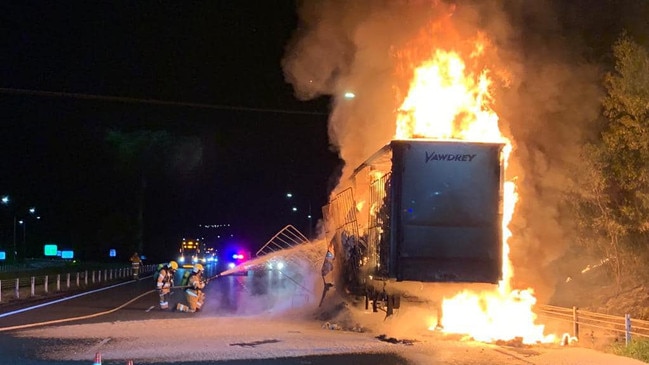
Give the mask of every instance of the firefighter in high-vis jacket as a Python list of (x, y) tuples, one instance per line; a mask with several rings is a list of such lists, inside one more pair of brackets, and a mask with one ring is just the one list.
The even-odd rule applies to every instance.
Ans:
[(133, 279), (138, 280), (139, 280), (139, 276), (140, 268), (142, 261), (137, 252), (136, 252), (131, 256), (130, 260), (132, 265), (132, 269)]
[(160, 300), (159, 304), (161, 309), (168, 309), (169, 307), (168, 301), (171, 291), (171, 289), (174, 285), (174, 277), (175, 273), (178, 268), (178, 264), (174, 261), (170, 261), (167, 265), (164, 266), (160, 269), (156, 283), (156, 287), (158, 291)]
[(188, 286), (185, 292), (185, 294), (187, 305), (178, 302), (176, 309), (183, 312), (195, 312), (200, 310), (203, 304), (205, 296), (206, 295), (202, 292), (208, 282), (203, 277), (204, 269), (201, 264), (195, 264), (188, 279)]

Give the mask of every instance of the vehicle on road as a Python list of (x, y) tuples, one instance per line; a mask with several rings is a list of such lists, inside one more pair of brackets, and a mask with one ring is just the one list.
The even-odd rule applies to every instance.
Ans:
[(221, 262), (223, 270), (236, 270), (232, 273), (235, 275), (245, 275), (248, 270), (240, 266), (243, 265), (252, 258), (249, 250), (243, 248), (232, 246), (233, 247), (228, 247), (224, 250), (224, 254)]
[(378, 151), (355, 170), (346, 188), (333, 197), (323, 210), (331, 252), (336, 254), (336, 278), (349, 292), (366, 296), (366, 303), (372, 302), (375, 310), (380, 306), (389, 314), (400, 305), (400, 297), (409, 287), (419, 287), (426, 283), (497, 284), (502, 277), (502, 227), (504, 166), (503, 153), (504, 144), (414, 139), (410, 140), (395, 140)]
[(178, 262), (182, 267), (187, 268), (191, 268), (194, 264), (198, 263), (205, 264), (207, 261), (205, 249), (205, 244), (199, 239), (193, 239), (183, 238), (179, 250)]

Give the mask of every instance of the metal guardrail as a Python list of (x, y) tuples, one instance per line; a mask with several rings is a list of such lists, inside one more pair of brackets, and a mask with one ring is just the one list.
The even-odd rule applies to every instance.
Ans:
[(538, 315), (564, 322), (571, 323), (572, 327), (572, 336), (579, 339), (585, 328), (591, 330), (591, 337), (595, 331), (600, 331), (607, 334), (612, 334), (617, 336), (624, 335), (626, 345), (629, 345), (633, 337), (649, 338), (649, 321), (634, 319), (628, 314), (624, 316), (617, 316), (581, 310), (576, 307), (569, 308), (547, 305), (540, 305), (538, 308)]
[[(88, 288), (111, 282), (134, 278), (131, 266), (127, 267), (78, 271), (74, 272), (56, 274), (33, 276), (24, 276), (11, 279), (6, 279), (0, 280), (0, 304), (22, 299), (48, 295), (52, 293)], [(140, 269), (140, 275), (145, 275), (154, 271), (157, 265), (143, 265)]]
[(0, 272), (11, 272), (26, 271), (30, 269), (30, 265), (28, 264), (0, 264)]

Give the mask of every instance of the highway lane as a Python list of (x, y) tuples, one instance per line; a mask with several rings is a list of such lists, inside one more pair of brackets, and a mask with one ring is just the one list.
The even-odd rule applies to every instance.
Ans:
[[(32, 334), (27, 337), (18, 336), (23, 330), (0, 331), (0, 364), (49, 365), (71, 365), (90, 364), (96, 350), (106, 354), (105, 365), (123, 364), (125, 358), (135, 358), (152, 365), (170, 364), (201, 365), (287, 364), (294, 365), (354, 364), (417, 365), (424, 364), (445, 365), (456, 364), (479, 365), (555, 365), (558, 358), (571, 358), (571, 365), (611, 364), (637, 365), (631, 360), (580, 349), (566, 349), (553, 346), (538, 346), (521, 349), (455, 340), (436, 334), (418, 334), (417, 341), (412, 347), (374, 340), (374, 334), (322, 330), (316, 320), (299, 324), (268, 318), (265, 314), (282, 306), (300, 306), (297, 301), (307, 288), (300, 288), (298, 276), (269, 271), (255, 275), (232, 275), (216, 278), (206, 287), (207, 300), (203, 312), (185, 313), (159, 310), (157, 293), (152, 290), (153, 280), (149, 278), (128, 282), (67, 300), (57, 300), (52, 303), (13, 314), (1, 313), (0, 328), (78, 318), (70, 322), (34, 327), (35, 331), (47, 331), (46, 336)], [(221, 358), (224, 354), (253, 355), (266, 354), (267, 349), (273, 355), (263, 359)], [(58, 357), (53, 360), (44, 360), (48, 354), (78, 352), (80, 356)], [(184, 300), (179, 288), (172, 297), (172, 302)], [(188, 322), (183, 318), (196, 318), (195, 326), (193, 319)], [(82, 336), (69, 335), (75, 331)], [(153, 354), (143, 356), (142, 351)], [(196, 354), (200, 359), (190, 357)]]
[[(154, 280), (151, 276), (77, 294), (70, 297), (57, 298), (50, 301), (41, 301), (36, 305), (30, 305), (30, 301), (25, 301), (25, 308), (13, 308), (8, 312), (0, 313), (0, 332), (4, 328), (18, 326), (31, 326), (52, 323), (90, 323), (154, 319), (177, 318), (181, 316), (198, 316), (235, 315), (245, 304), (241, 301), (248, 300), (247, 290), (249, 277), (233, 275), (212, 279), (205, 289), (206, 303), (202, 312), (192, 313), (176, 313), (173, 309), (178, 302), (186, 303), (183, 287), (175, 287), (172, 291), (169, 310), (160, 310), (159, 305), (159, 298), (155, 287)], [(175, 278), (175, 285), (179, 286), (183, 274), (186, 269), (179, 269)], [(215, 266), (207, 266), (207, 276), (214, 276), (219, 272)]]
[[(75, 346), (74, 341), (61, 338), (39, 339), (35, 338), (25, 339), (11, 335), (23, 329), (44, 328), (51, 326), (59, 326), (60, 331), (65, 331), (65, 325), (72, 325), (94, 323), (113, 323), (130, 321), (161, 320), (194, 317), (198, 319), (203, 318), (249, 316), (262, 313), (278, 305), (278, 302), (285, 301), (288, 306), (301, 304), (291, 297), (297, 294), (299, 300), (304, 289), (296, 285), (294, 278), (287, 278), (283, 273), (269, 271), (239, 275), (229, 275), (211, 279), (205, 290), (207, 299), (202, 311), (194, 313), (188, 313), (158, 309), (158, 294), (153, 289), (153, 277), (143, 278), (138, 281), (131, 281), (77, 295), (72, 298), (60, 298), (10, 313), (0, 313), (0, 364), (55, 365), (81, 364), (77, 361), (50, 361), (42, 360), (43, 352), (65, 346)], [(329, 355), (277, 358), (264, 361), (263, 364), (329, 364), (333, 361), (342, 364), (408, 364), (398, 355), (357, 354), (336, 356)], [(260, 364), (259, 360), (225, 360), (207, 362), (195, 361), (183, 362), (183, 364)], [(176, 288), (171, 296), (170, 305), (179, 301), (186, 302), (181, 288)], [(78, 344), (79, 348), (92, 348), (97, 340), (90, 338)], [(208, 276), (214, 276), (218, 271), (214, 268), (208, 268)], [(183, 273), (182, 268), (177, 274), (176, 282), (179, 283)], [(7, 327), (15, 330), (6, 331)]]

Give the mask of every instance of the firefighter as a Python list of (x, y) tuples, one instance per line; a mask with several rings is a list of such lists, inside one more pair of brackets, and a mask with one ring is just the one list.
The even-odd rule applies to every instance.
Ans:
[(203, 292), (204, 287), (206, 286), (207, 282), (203, 277), (204, 269), (201, 264), (195, 264), (188, 279), (188, 287), (185, 291), (185, 294), (187, 305), (178, 302), (176, 309), (183, 312), (195, 312), (200, 310), (203, 304), (205, 295)]
[(169, 263), (160, 269), (156, 283), (156, 287), (158, 291), (159, 295), (160, 301), (159, 300), (160, 309), (164, 310), (169, 308), (168, 301), (173, 283), (175, 273), (178, 268), (178, 264), (174, 261), (170, 261)]
[(133, 279), (135, 280), (139, 280), (139, 275), (140, 267), (142, 263), (142, 261), (137, 252), (136, 252), (131, 256), (130, 261), (132, 265), (132, 269)]

